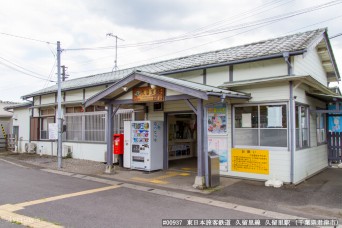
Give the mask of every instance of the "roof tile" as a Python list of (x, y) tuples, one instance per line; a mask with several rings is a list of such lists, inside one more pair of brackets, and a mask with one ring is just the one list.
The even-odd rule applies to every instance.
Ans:
[[(318, 30), (309, 31), (262, 41), (239, 46), (192, 55), (183, 57), (139, 66), (121, 70), (93, 75), (66, 81), (62, 83), (62, 90), (67, 90), (112, 83), (126, 76), (135, 70), (139, 70), (156, 74), (162, 74), (171, 71), (191, 68), (194, 67), (210, 65), (211, 64), (229, 62), (257, 57), (267, 56), (281, 53), (287, 51), (298, 51), (307, 48), (312, 42), (316, 38), (326, 31), (326, 29), (316, 29)], [(49, 87), (24, 96), (22, 98), (28, 98), (37, 95), (50, 93), (57, 91), (57, 85)]]

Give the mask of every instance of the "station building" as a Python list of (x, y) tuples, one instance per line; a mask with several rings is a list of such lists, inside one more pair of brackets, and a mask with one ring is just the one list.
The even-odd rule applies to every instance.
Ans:
[[(131, 68), (64, 81), (62, 85), (62, 96), (63, 118), (66, 130), (63, 134), (63, 153), (72, 151), (73, 157), (103, 162), (112, 158), (113, 133), (124, 133), (124, 121), (139, 120), (163, 121), (163, 165), (163, 169), (193, 165), (197, 173), (196, 184), (207, 184), (208, 166), (207, 157), (209, 151), (215, 151), (220, 157), (220, 175), (261, 180), (278, 179), (286, 183), (298, 183), (328, 167), (327, 125), (326, 118), (328, 104), (342, 100), (338, 90), (329, 88), (329, 83), (341, 81), (327, 32), (324, 28), (233, 47), (227, 48), (144, 65)], [(16, 117), (12, 126), (18, 126), (21, 148), (25, 148), (25, 144), (34, 142), (41, 153), (57, 155), (57, 144), (49, 139), (49, 123), (56, 123), (57, 97), (57, 86), (52, 86), (21, 97), (32, 102), (29, 106), (8, 106), (7, 110), (13, 110)]]

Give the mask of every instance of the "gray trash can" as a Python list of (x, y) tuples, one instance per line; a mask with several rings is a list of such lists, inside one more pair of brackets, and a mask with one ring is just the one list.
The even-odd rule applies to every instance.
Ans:
[(219, 175), (220, 166), (219, 155), (212, 151), (209, 151), (208, 154), (208, 165), (209, 173), (208, 171), (209, 179), (209, 187), (215, 187), (220, 185), (220, 173)]

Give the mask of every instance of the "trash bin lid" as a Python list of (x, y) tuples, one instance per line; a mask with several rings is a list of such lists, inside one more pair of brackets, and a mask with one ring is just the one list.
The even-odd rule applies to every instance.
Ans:
[(219, 155), (213, 151), (209, 151), (208, 154), (209, 157), (218, 157)]

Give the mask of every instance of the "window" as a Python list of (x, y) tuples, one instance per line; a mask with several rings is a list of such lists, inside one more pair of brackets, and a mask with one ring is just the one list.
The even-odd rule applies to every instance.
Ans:
[[(69, 141), (94, 142), (106, 142), (106, 112), (94, 111), (96, 112), (86, 112), (88, 111), (80, 113), (71, 113), (65, 114), (66, 131), (64, 135), (64, 140)], [(134, 119), (134, 109), (119, 109), (114, 117), (114, 133), (123, 133), (123, 129), (124, 121), (130, 121)], [(91, 106), (96, 108), (94, 110), (100, 110), (104, 106)]]
[(74, 107), (66, 107), (66, 113), (80, 113), (84, 111), (82, 107), (83, 106), (76, 106)]
[(316, 124), (317, 140), (317, 144), (321, 144), (326, 143), (326, 118), (325, 114), (323, 114), (317, 113), (316, 120)]
[(30, 120), (30, 140), (34, 141), (38, 141), (40, 137), (39, 136), (39, 117), (31, 117)]
[(43, 116), (54, 116), (55, 114), (55, 110), (52, 108), (47, 108), (45, 109), (41, 109), (40, 111), (40, 115)]
[(51, 123), (55, 123), (55, 109), (53, 108), (46, 108), (40, 110), (40, 120), (39, 124), (40, 138), (42, 140), (48, 140), (49, 138), (49, 124)]
[(94, 112), (101, 111), (105, 111), (105, 106), (99, 106), (97, 105), (93, 106), (94, 105), (86, 107), (86, 112)]
[(102, 113), (96, 112), (98, 113), (85, 113), (65, 114), (65, 121), (66, 126), (65, 141), (77, 141), (98, 142), (105, 142), (105, 137), (106, 117), (106, 113), (102, 112)]
[(245, 106), (235, 107), (235, 145), (244, 146), (252, 146), (275, 147), (287, 147), (287, 138), (288, 133), (287, 124), (287, 106), (284, 104), (269, 104), (263, 105)]
[(309, 126), (308, 111), (308, 107), (306, 106), (300, 105), (296, 105), (296, 110), (295, 108), (296, 114), (296, 147), (299, 148), (305, 148), (309, 147)]
[(42, 117), (40, 120), (40, 138), (41, 140), (45, 140), (49, 139), (49, 125), (50, 123), (54, 123), (55, 121), (55, 117), (53, 116), (51, 117)]
[(98, 142), (105, 141), (105, 126), (106, 120), (105, 122), (106, 116), (105, 114), (94, 114), (92, 115), (86, 115), (85, 118), (85, 141), (96, 141)]

